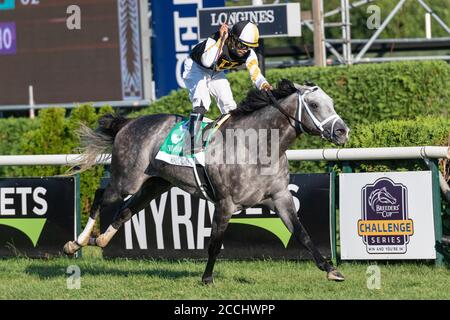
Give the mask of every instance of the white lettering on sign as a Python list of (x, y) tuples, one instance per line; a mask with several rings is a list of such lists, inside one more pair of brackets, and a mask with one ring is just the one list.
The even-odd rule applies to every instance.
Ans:
[(6, 28), (0, 28), (0, 50), (4, 49), (7, 50), (11, 49), (13, 43), (12, 39), (12, 35), (11, 28), (10, 30), (7, 26)]
[[(133, 242), (133, 231), (137, 240), (138, 249), (148, 249), (149, 234), (152, 238), (154, 233), (156, 237), (156, 246), (159, 250), (171, 248), (165, 246), (163, 225), (164, 219), (164, 215), (168, 204), (171, 209), (171, 222), (167, 222), (172, 225), (171, 235), (173, 238), (173, 249), (182, 249), (182, 243), (187, 244), (187, 249), (194, 249), (201, 250), (205, 248), (206, 239), (211, 236), (211, 227), (215, 210), (214, 204), (199, 198), (197, 217), (196, 233), (194, 233), (194, 227), (192, 219), (192, 208), (191, 195), (184, 191), (178, 188), (172, 188), (171, 191), (162, 194), (159, 198), (159, 206), (155, 199), (150, 202), (149, 209), (154, 222), (154, 229), (148, 232), (146, 223), (145, 210), (141, 211), (130, 220), (126, 222), (124, 226), (125, 236), (125, 245), (126, 249), (131, 250), (135, 249)], [(265, 212), (260, 208), (249, 208), (245, 211), (247, 215), (261, 215)], [(289, 184), (288, 189), (296, 194), (299, 190), (299, 186), (295, 184)], [(294, 193), (293, 198), (296, 211), (298, 212), (300, 208), (300, 202)], [(168, 203), (167, 198), (170, 192), (170, 202)], [(243, 211), (238, 211), (232, 215), (237, 215)], [(276, 213), (270, 210), (271, 215)], [(181, 232), (182, 228), (184, 232)]]
[(189, 51), (190, 49), (188, 45), (184, 45), (182, 41), (195, 41), (197, 38), (197, 34), (192, 30), (197, 27), (197, 17), (180, 17), (178, 12), (174, 10), (173, 16), (174, 14), (174, 18), (175, 46), (175, 51), (180, 52)]
[(21, 213), (22, 215), (26, 215), (27, 213), (27, 195), (32, 193), (32, 189), (28, 187), (24, 188), (16, 188), (16, 193), (21, 195), (22, 212)]
[[(42, 196), (46, 196), (47, 190), (42, 187), (30, 188), (32, 187), (16, 187), (18, 188), (9, 187), (5, 188), (0, 188), (0, 216), (10, 216), (19, 215), (25, 216), (31, 213), (41, 216), (47, 214), (48, 206), (47, 200)], [(28, 211), (28, 201), (33, 200), (33, 206), (30, 213)]]
[[(293, 199), (295, 207), (296, 212), (298, 213), (300, 209), (300, 202), (298, 198), (294, 196), (293, 195)], [(299, 189), (299, 186), (295, 184), (289, 184), (288, 187), (289, 191), (293, 191), (293, 192), (297, 193)]]
[(3, 215), (15, 215), (15, 209), (7, 209), (6, 206), (9, 205), (13, 205), (14, 203), (14, 199), (7, 196), (14, 194), (14, 188), (1, 188), (0, 191), (0, 214)]
[(38, 5), (40, 4), (40, 0), (21, 0), (21, 4), (25, 6), (28, 5)]
[[(180, 11), (173, 11), (174, 27), (174, 36), (176, 56), (177, 61), (175, 70), (177, 83), (180, 87), (185, 88), (184, 82), (182, 78), (183, 66), (184, 61), (188, 56), (191, 49), (197, 44), (198, 40), (196, 29), (198, 25), (197, 15), (189, 16), (180, 16)], [(196, 5), (197, 8), (202, 8), (203, 0), (173, 0), (173, 4), (182, 6), (191, 5)], [(196, 13), (196, 10), (192, 11)]]
[[(211, 235), (211, 227), (205, 227), (205, 210), (206, 202), (204, 199), (200, 199), (199, 204), (198, 212), (197, 235), (197, 248), (195, 249), (204, 249), (205, 238), (210, 237)], [(212, 222), (215, 209), (214, 204), (208, 201), (208, 203), (209, 221)]]
[(45, 188), (41, 187), (37, 187), (33, 192), (33, 199), (35, 202), (36, 203), (42, 207), (40, 208), (39, 208), (35, 206), (32, 211), (36, 214), (39, 215), (44, 215), (47, 211), (47, 203), (45, 199), (40, 197), (40, 195), (45, 195), (47, 191)]
[(274, 23), (275, 17), (274, 10), (258, 10), (256, 11), (249, 11), (243, 12), (241, 11), (225, 13), (227, 12), (222, 12), (218, 14), (216, 13), (210, 13), (211, 21), (211, 26), (219, 26), (223, 23), (227, 23), (233, 25), (239, 21), (248, 20), (256, 24)]
[[(186, 233), (188, 249), (195, 249), (195, 246), (192, 223), (190, 219), (192, 214), (191, 207), (191, 198), (190, 194), (178, 188), (172, 188), (171, 191), (172, 224), (174, 247), (174, 249), (181, 249), (180, 235), (180, 231), (179, 226), (184, 224)], [(182, 197), (184, 205), (183, 211), (178, 205), (178, 196)]]
[(131, 221), (128, 221), (125, 225), (125, 237), (126, 249), (133, 249), (132, 242), (131, 225), (133, 225), (138, 243), (139, 249), (148, 249), (147, 242), (146, 224), (145, 217), (145, 210), (141, 210), (140, 212), (132, 217)]
[(160, 200), (159, 209), (156, 205), (156, 200), (152, 200), (150, 204), (151, 211), (155, 222), (156, 235), (157, 245), (157, 249), (164, 249), (163, 230), (163, 221), (167, 198), (168, 192), (166, 192), (160, 196)]
[(189, 5), (196, 4), (200, 9), (202, 6), (202, 1), (204, 0), (173, 0), (174, 5)]
[(189, 55), (188, 53), (177, 53), (176, 56), (176, 79), (179, 86), (185, 87), (184, 85), (184, 81), (182, 77), (183, 70), (183, 66), (184, 62)]

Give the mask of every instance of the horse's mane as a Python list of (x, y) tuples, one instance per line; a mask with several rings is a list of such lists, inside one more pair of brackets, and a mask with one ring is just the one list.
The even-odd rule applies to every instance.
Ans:
[[(247, 114), (272, 104), (272, 102), (269, 96), (266, 91), (254, 89), (250, 89), (247, 94), (246, 98), (237, 106), (237, 108), (231, 111), (231, 115)], [(293, 93), (297, 90), (292, 82), (286, 79), (282, 79), (282, 80), (278, 82), (276, 89), (272, 90), (273, 96), (278, 100), (287, 97)]]

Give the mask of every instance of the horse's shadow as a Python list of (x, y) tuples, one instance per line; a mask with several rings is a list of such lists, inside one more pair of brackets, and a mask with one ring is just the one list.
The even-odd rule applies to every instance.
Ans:
[[(172, 279), (172, 280), (191, 277), (198, 277), (200, 273), (191, 271), (177, 271), (165, 269), (149, 267), (147, 270), (125, 270), (113, 267), (83, 265), (79, 265), (81, 274), (81, 276), (86, 275), (98, 276), (105, 275), (117, 276), (121, 277), (140, 276), (156, 277), (163, 279)], [(68, 265), (52, 265), (48, 266), (39, 264), (32, 264), (25, 269), (25, 273), (39, 277), (39, 279), (48, 279), (60, 277), (62, 276), (67, 277), (73, 274), (73, 272), (67, 272)]]

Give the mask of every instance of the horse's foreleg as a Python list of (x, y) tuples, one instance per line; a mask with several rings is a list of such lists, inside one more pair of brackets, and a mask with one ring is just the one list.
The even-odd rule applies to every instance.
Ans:
[(211, 236), (208, 249), (208, 259), (206, 267), (204, 273), (202, 277), (202, 282), (205, 284), (209, 284), (213, 283), (213, 270), (217, 257), (220, 252), (223, 241), (225, 231), (228, 225), (230, 219), (233, 213), (222, 209), (218, 205), (215, 212), (212, 224)]
[(273, 202), (274, 208), (288, 229), (301, 244), (306, 247), (311, 254), (317, 267), (321, 270), (327, 272), (327, 276), (329, 280), (336, 280), (341, 281), (345, 278), (328, 262), (325, 259), (313, 243), (309, 235), (297, 216), (291, 193), (287, 190), (273, 196)]
[(105, 232), (96, 238), (92, 238), (89, 240), (89, 244), (101, 247), (105, 247), (124, 223), (131, 219), (133, 215), (139, 212), (143, 209), (155, 198), (170, 189), (171, 184), (165, 180), (155, 177), (154, 177), (147, 180), (141, 187), (137, 193), (136, 193), (122, 205), (114, 217), (113, 221)]
[(100, 210), (100, 206), (102, 201), (105, 190), (104, 188), (98, 188), (95, 193), (95, 194), (88, 221), (84, 229), (81, 233), (76, 240), (67, 242), (64, 247), (64, 252), (69, 255), (73, 255), (76, 252), (82, 247), (86, 246), (88, 244), (90, 236), (92, 232), (97, 218)]

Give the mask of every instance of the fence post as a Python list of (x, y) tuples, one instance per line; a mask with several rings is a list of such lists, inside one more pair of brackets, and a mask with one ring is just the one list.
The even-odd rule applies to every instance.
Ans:
[[(75, 203), (76, 211), (75, 209), (76, 219), (76, 233), (78, 233), (74, 236), (77, 237), (81, 232), (81, 204), (80, 183), (80, 174), (79, 173), (75, 174)], [(77, 251), (75, 255), (76, 258), (81, 258), (82, 256), (82, 248), (79, 248), (81, 249)]]
[(343, 173), (351, 173), (353, 172), (350, 162), (346, 161), (343, 161), (342, 163), (342, 167)]
[[(440, 243), (443, 235), (442, 224), (441, 205), (441, 201), (439, 179), (439, 167), (437, 159), (430, 159), (429, 166), (431, 170), (432, 176), (432, 186), (433, 208), (434, 227), (436, 244), (439, 242)], [(435, 266), (442, 266), (444, 263), (444, 258), (442, 254), (436, 251), (436, 255)]]
[(334, 169), (335, 162), (327, 162), (327, 169), (330, 175), (330, 212), (331, 234), (331, 255), (332, 262), (336, 265), (338, 264), (337, 249), (337, 232), (336, 209), (336, 172)]

